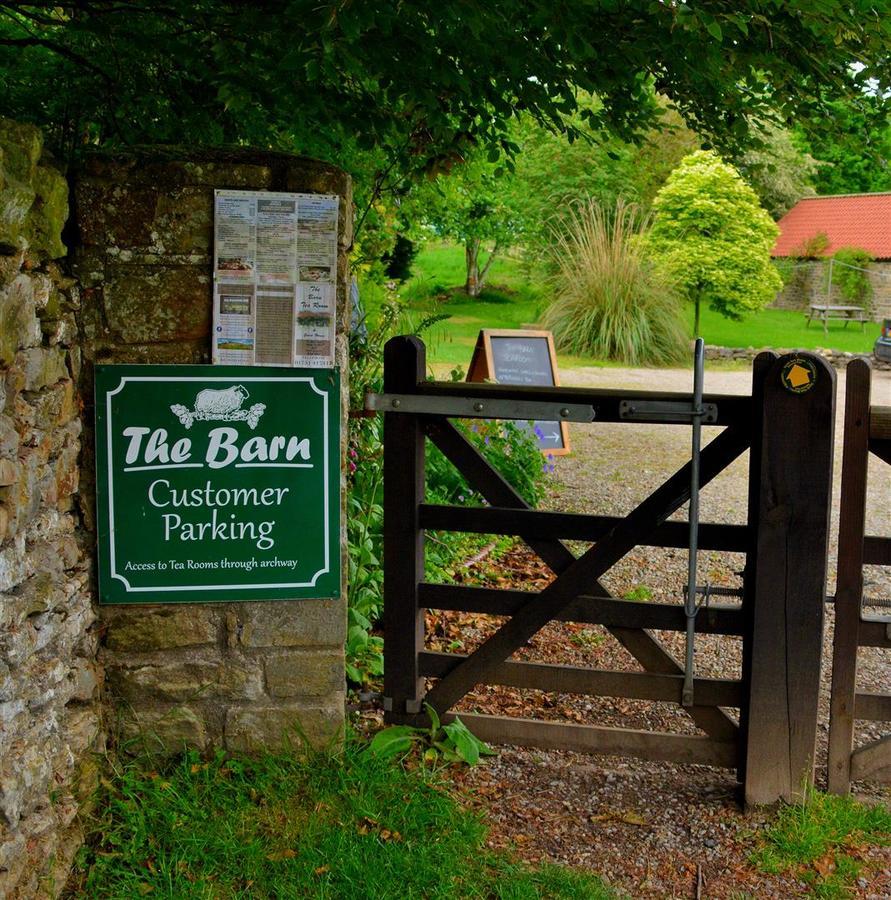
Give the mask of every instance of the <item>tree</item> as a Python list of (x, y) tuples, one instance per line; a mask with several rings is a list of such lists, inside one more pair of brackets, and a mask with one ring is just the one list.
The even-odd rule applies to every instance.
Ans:
[(421, 219), (441, 236), (449, 237), (463, 245), (465, 253), (466, 275), (464, 290), (470, 297), (477, 297), (485, 285), (491, 266), (498, 255), (519, 240), (523, 230), (517, 197), (520, 192), (516, 177), (478, 156), (416, 191), (412, 203)]
[[(0, 1), (0, 107), (8, 115), (47, 127), (56, 148), (73, 154), (83, 144), (182, 142), (210, 145), (248, 142), (306, 152), (340, 162), (345, 151), (380, 149), (387, 158), (374, 176), (443, 169), (473, 148), (509, 155), (513, 149), (508, 126), (517, 114), (527, 114), (549, 128), (578, 137), (605, 129), (623, 139), (634, 139), (659, 122), (661, 111), (652, 93), (666, 97), (692, 129), (727, 151), (746, 140), (749, 123), (773, 116), (786, 121), (826, 108), (829, 100), (856, 97), (874, 78), (880, 98), (891, 84), (888, 56), (891, 19), (871, 0), (773, 0), (605, 3), (586, 0), (498, 0), (488, 3), (430, 3), (423, 0), (379, 0), (361, 3), (326, 0), (131, 0), (80, 0), (68, 3)], [(599, 107), (579, 110), (579, 97), (597, 95)], [(582, 111), (581, 127), (571, 118)]]
[(736, 319), (763, 307), (773, 300), (783, 283), (771, 263), (770, 253), (779, 229), (758, 201), (757, 196), (733, 167), (723, 162), (712, 151), (698, 151), (684, 158), (656, 196), (653, 206), (655, 217), (648, 241), (652, 254), (666, 265), (679, 289), (695, 306), (694, 332), (698, 336), (701, 304), (706, 303), (726, 317)]
[(818, 194), (829, 194), (891, 191), (891, 123), (882, 99), (869, 94), (864, 94), (849, 101), (838, 101), (831, 104), (827, 115), (819, 116), (807, 124), (807, 131), (802, 124), (795, 131), (795, 138), (800, 147), (822, 163), (813, 181)]
[(795, 205), (801, 198), (815, 194), (814, 182), (821, 168), (821, 163), (799, 147), (790, 131), (773, 125), (759, 129), (762, 144), (745, 152), (737, 161), (737, 168), (759, 197), (761, 203), (775, 220), (779, 219)]
[[(634, 204), (644, 214), (648, 211), (656, 193), (670, 173), (685, 155), (700, 147), (701, 140), (684, 126), (679, 116), (664, 105), (660, 126), (646, 133), (639, 144), (624, 142), (606, 132), (599, 133), (594, 141), (567, 141), (565, 135), (551, 132), (529, 118), (521, 119), (512, 133), (519, 148), (515, 160), (516, 205), (521, 208), (526, 246), (535, 257), (546, 257), (561, 225), (573, 220), (565, 215), (572, 206), (594, 202), (604, 208), (613, 209), (620, 200)], [(583, 106), (596, 105), (596, 100), (590, 98)]]

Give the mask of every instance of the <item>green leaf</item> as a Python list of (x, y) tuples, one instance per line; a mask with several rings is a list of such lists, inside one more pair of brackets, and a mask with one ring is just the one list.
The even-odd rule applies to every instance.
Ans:
[(470, 765), (474, 765), (478, 763), (480, 756), (480, 742), (467, 728), (458, 718), (448, 725), (444, 726), (444, 731), (454, 743), (456, 751), (462, 759)]
[(430, 719), (431, 724), (430, 731), (431, 739), (434, 739), (439, 731), (441, 726), (441, 721), (436, 711), (429, 703), (425, 703), (424, 707)]
[(407, 752), (420, 736), (415, 728), (405, 725), (397, 725), (379, 731), (372, 740), (369, 746), (369, 751), (374, 755), (387, 758)]

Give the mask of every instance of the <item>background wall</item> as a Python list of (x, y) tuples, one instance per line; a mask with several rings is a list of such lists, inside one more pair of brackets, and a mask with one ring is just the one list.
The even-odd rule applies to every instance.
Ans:
[(61, 889), (80, 836), (75, 816), (96, 782), (95, 752), (104, 749), (97, 697), (101, 674), (96, 662), (98, 635), (90, 584), (92, 543), (80, 530), (78, 457), (83, 439), (77, 383), (80, 365), (75, 316), (79, 302), (78, 288), (58, 265), (66, 251), (60, 237), (68, 212), (68, 190), (64, 178), (42, 155), (42, 137), (36, 129), (0, 118), (0, 897), (47, 896)]
[[(849, 301), (842, 297), (835, 283), (833, 287), (831, 300), (828, 296), (826, 280), (826, 264), (819, 261), (796, 262), (797, 267), (790, 281), (780, 293), (772, 306), (778, 308), (807, 310), (811, 303), (830, 303), (840, 305), (849, 305)], [(870, 318), (875, 321), (880, 321), (884, 318), (891, 318), (891, 261), (877, 261), (870, 263), (868, 275), (873, 291), (872, 307), (870, 313)]]
[[(345, 373), (347, 357), (344, 327), (349, 313), (347, 251), (351, 243), (351, 184), (339, 169), (289, 155), (251, 151), (211, 152), (204, 155), (156, 149), (90, 157), (74, 183), (73, 271), (83, 288), (78, 317), (84, 361), (80, 381), (87, 424), (92, 422), (92, 363), (207, 363), (210, 349), (214, 188), (336, 193), (341, 197), (337, 295), (340, 315), (337, 358)], [(346, 603), (341, 601), (252, 602), (231, 604), (104, 607), (101, 611), (104, 633), (101, 657), (123, 732), (167, 747), (216, 745), (239, 751), (280, 746), (295, 723), (314, 744), (323, 745), (342, 732), (344, 718)], [(84, 460), (83, 511), (86, 527), (93, 531), (92, 438), (88, 438)]]

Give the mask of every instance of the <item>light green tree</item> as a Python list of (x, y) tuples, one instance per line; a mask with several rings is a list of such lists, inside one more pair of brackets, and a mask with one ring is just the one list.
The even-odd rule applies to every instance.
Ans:
[(522, 205), (517, 199), (523, 194), (515, 174), (478, 154), (460, 166), (417, 189), (411, 203), (419, 220), (430, 227), (440, 236), (450, 238), (464, 246), (466, 273), (464, 290), (470, 297), (477, 297), (484, 287), (492, 264), (498, 256), (521, 239), (524, 229)]
[(779, 229), (760, 204), (757, 196), (733, 167), (723, 162), (712, 151), (698, 151), (684, 158), (656, 196), (653, 206), (655, 217), (649, 240), (650, 251), (666, 266), (679, 290), (695, 307), (694, 334), (699, 335), (700, 312), (703, 302), (730, 319), (740, 319), (745, 314), (759, 310), (772, 301), (782, 286), (781, 279), (771, 264), (770, 253)]

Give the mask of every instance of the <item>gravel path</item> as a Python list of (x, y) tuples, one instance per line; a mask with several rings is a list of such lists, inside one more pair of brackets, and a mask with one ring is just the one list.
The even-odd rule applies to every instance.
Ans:
[[(739, 813), (733, 774), (717, 769), (505, 747), (498, 758), (461, 776), (480, 798), (502, 838), (515, 840), (529, 859), (551, 859), (592, 867), (636, 897), (695, 897), (697, 880), (703, 897), (788, 897), (808, 895), (804, 884), (791, 878), (758, 874), (746, 860), (761, 819)], [(558, 460), (554, 489), (546, 505), (554, 510), (624, 515), (689, 458), (689, 429), (681, 427), (596, 424), (571, 427), (572, 455)], [(697, 733), (689, 718), (674, 705), (502, 689), (482, 689), (464, 700), (461, 708), (654, 730)], [(680, 603), (686, 576), (686, 550), (636, 548), (602, 579), (612, 593)], [(637, 671), (638, 664), (598, 627), (551, 624), (516, 657)], [(629, 370), (582, 368), (563, 373), (563, 385), (690, 392), (693, 378), (688, 370)], [(746, 521), (747, 453), (701, 492), (701, 521), (738, 523)], [(731, 637), (699, 636), (696, 645), (697, 674), (739, 678), (741, 642)], [(891, 469), (875, 459), (871, 460), (867, 533), (891, 536)], [(459, 635), (466, 652), (496, 627), (491, 620), (442, 614), (432, 624), (432, 646), (443, 650)], [(706, 551), (700, 555), (700, 577), (718, 585), (739, 586), (744, 556)], [(891, 684), (891, 653), (870, 648), (860, 651), (858, 687), (886, 692)], [(891, 897), (891, 851), (876, 849), (872, 876), (857, 886), (859, 897)], [(828, 681), (832, 642), (832, 609), (827, 607), (818, 760), (824, 760), (828, 723)], [(749, 393), (750, 372), (706, 371), (706, 393)], [(517, 569), (512, 581), (534, 589), (548, 582), (549, 574), (528, 553), (505, 561)], [(840, 483), (841, 427), (837, 428), (829, 593), (834, 592)], [(891, 597), (891, 570), (871, 566), (865, 573), (867, 595)], [(891, 373), (874, 373), (873, 404), (891, 405)], [(873, 783), (855, 786), (865, 798), (888, 803), (891, 793)], [(683, 657), (683, 634), (659, 634), (679, 659)], [(857, 741), (879, 736), (884, 729), (858, 722)], [(839, 426), (843, 420), (844, 374), (839, 372)], [(704, 442), (718, 432), (707, 428)]]

